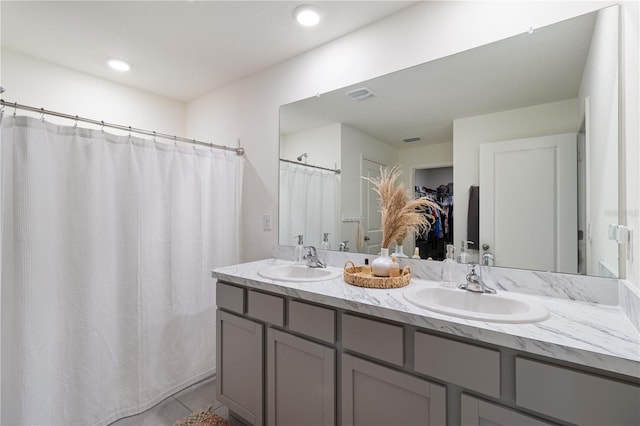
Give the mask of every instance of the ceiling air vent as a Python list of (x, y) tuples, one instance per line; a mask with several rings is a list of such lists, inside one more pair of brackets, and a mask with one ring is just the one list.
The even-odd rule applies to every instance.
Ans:
[(353, 100), (363, 100), (374, 96), (374, 93), (369, 89), (365, 87), (361, 88), (360, 88), (352, 90), (346, 93), (346, 96), (350, 97)]
[(415, 142), (420, 141), (421, 139), (420, 137), (416, 136), (412, 137), (404, 138), (401, 140), (406, 143)]

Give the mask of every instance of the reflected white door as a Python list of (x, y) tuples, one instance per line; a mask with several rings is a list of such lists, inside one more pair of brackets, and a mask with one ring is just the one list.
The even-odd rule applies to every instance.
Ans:
[(577, 273), (577, 159), (576, 134), (563, 134), (549, 136), (480, 144), (480, 239), (481, 245), (489, 245), (488, 251), (495, 255), (495, 265), (529, 269)]
[[(365, 239), (363, 249), (363, 253), (377, 255), (381, 250), (382, 237), (381, 220), (381, 216), (379, 206), (378, 195), (375, 191), (372, 183), (365, 179), (362, 179), (361, 201), (363, 218), (363, 226), (365, 235)], [(382, 164), (372, 161), (363, 158), (361, 168), (363, 177), (372, 178), (380, 178), (380, 168), (387, 166)]]

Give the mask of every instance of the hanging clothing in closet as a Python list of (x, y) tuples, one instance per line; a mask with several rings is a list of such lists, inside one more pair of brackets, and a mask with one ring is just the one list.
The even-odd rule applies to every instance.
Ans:
[(430, 209), (425, 210), (424, 214), (432, 215), (436, 221), (431, 225), (431, 229), (420, 234), (416, 234), (416, 245), (419, 249), (420, 257), (426, 259), (430, 258), (433, 260), (443, 260), (446, 255), (446, 244), (453, 244), (453, 184), (447, 185), (440, 185), (436, 190), (423, 187), (416, 187), (416, 197), (426, 197), (437, 203), (441, 207), (441, 212), (435, 212)]

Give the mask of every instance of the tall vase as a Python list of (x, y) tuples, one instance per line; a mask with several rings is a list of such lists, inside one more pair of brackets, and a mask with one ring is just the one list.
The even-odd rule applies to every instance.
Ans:
[(396, 245), (396, 249), (394, 253), (392, 254), (397, 258), (407, 258), (409, 257), (405, 254), (404, 253), (403, 249), (403, 245)]
[(388, 248), (381, 248), (381, 254), (378, 258), (374, 259), (371, 265), (373, 275), (381, 277), (389, 277), (389, 268), (392, 262), (391, 258), (389, 256), (389, 252)]

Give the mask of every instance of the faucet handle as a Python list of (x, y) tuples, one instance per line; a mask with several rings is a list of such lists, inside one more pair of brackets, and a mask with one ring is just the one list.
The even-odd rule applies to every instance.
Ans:
[(313, 246), (304, 246), (305, 252), (303, 257), (308, 267), (317, 268), (323, 268), (327, 266), (318, 258), (316, 248)]
[[(484, 293), (495, 294), (496, 290), (487, 286), (483, 281), (481, 273), (482, 269), (480, 265), (476, 263), (468, 265), (471, 267), (471, 271), (467, 274), (466, 279), (467, 282), (458, 286), (460, 288), (470, 291), (480, 293)], [(476, 267), (478, 268), (479, 273), (476, 272)]]
[(476, 271), (476, 267), (479, 265), (477, 264), (470, 264), (471, 270), (466, 276), (467, 282), (472, 283), (480, 283), (482, 279), (480, 273), (479, 275)]

